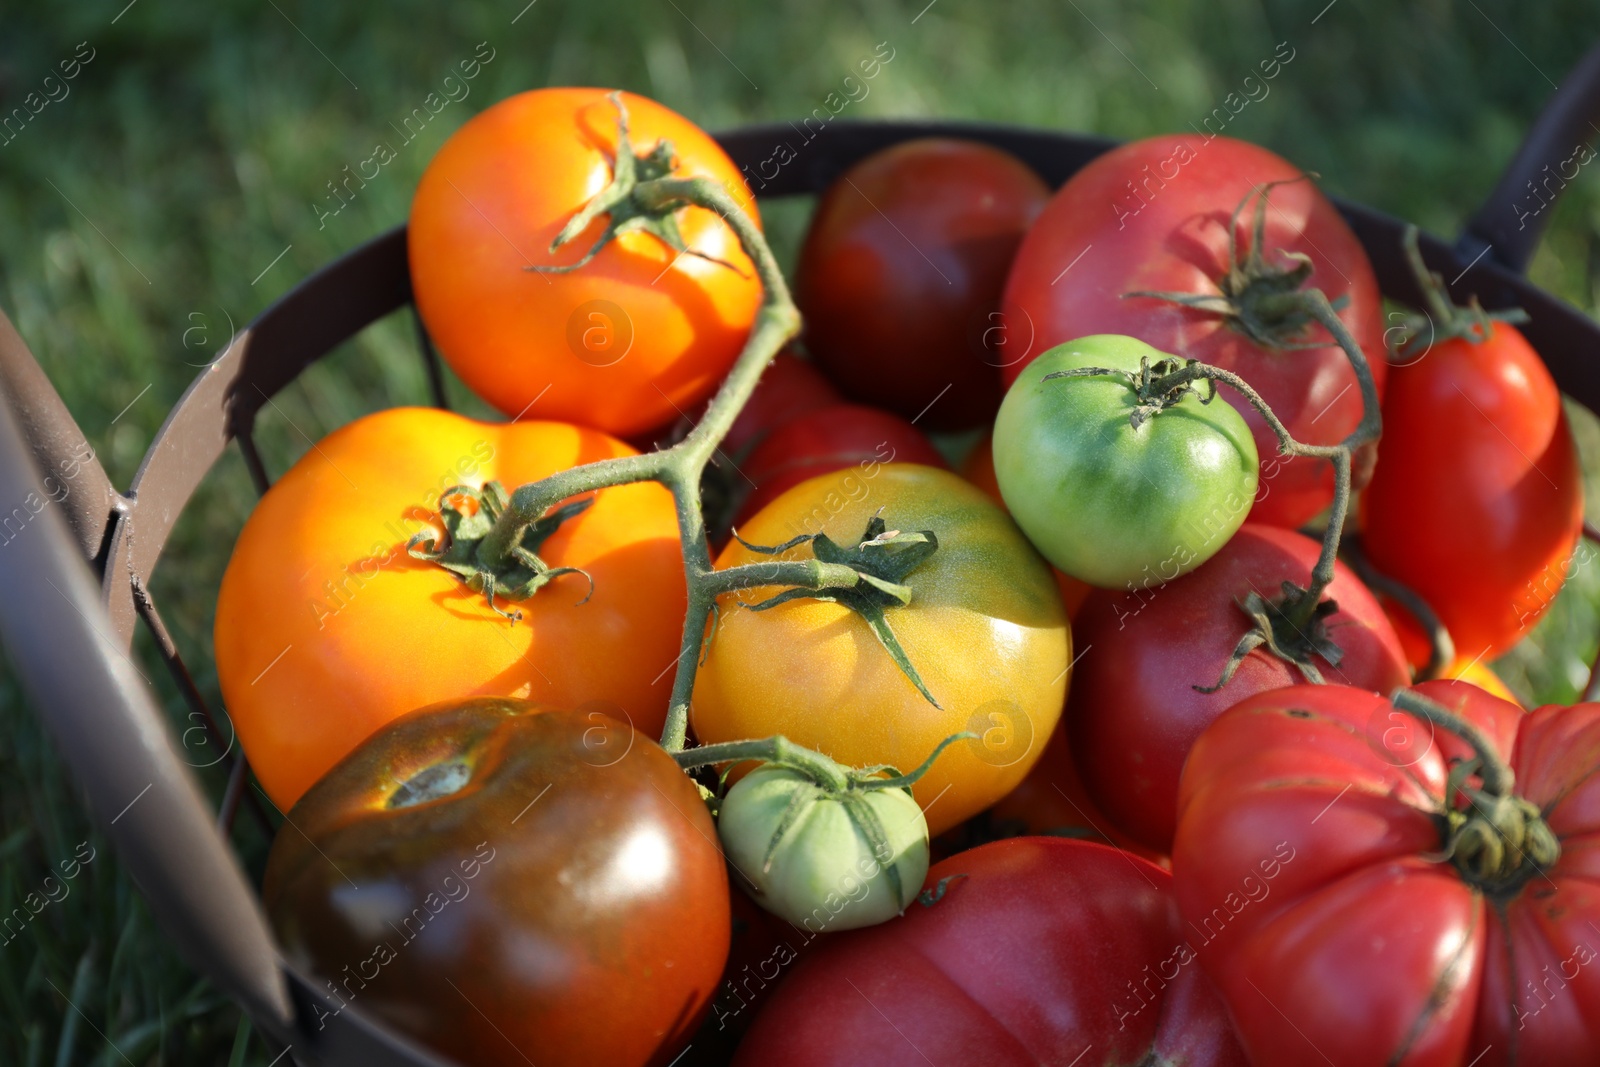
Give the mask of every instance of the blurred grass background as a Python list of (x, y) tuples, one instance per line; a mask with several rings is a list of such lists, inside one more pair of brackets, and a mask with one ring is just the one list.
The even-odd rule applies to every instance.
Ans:
[[(497, 0), (493, 3), (342, 5), (293, 0), (229, 0), (179, 7), (157, 0), (91, 0), (72, 4), (9, 5), (0, 16), (0, 114), (9, 114), (65, 60), (91, 56), (67, 89), (0, 148), (0, 304), (39, 357), (116, 483), (125, 487), (158, 425), (196, 372), (248, 320), (313, 269), (404, 219), (414, 183), (437, 145), (478, 108), (524, 88), (556, 84), (612, 85), (651, 95), (710, 129), (807, 114), (883, 41), (894, 57), (846, 116), (946, 116), (1098, 132), (1124, 138), (1190, 128), (1286, 41), (1294, 59), (1225, 132), (1265, 144), (1320, 175), (1327, 190), (1452, 234), (1490, 188), (1534, 114), (1585, 48), (1600, 40), (1600, 11), (1591, 0), (1431, 0), (1402, 6), (1378, 0), (1103, 0), (776, 2)], [(0, 1064), (265, 1064), (272, 1058), (228, 1003), (173, 956), (110, 850), (89, 828), (74, 791), (7, 673), (0, 677), (0, 916), (11, 912), (86, 841), (97, 856), (16, 939), (0, 944)], [(406, 319), (378, 324), (287, 388), (259, 434), (271, 468), (280, 471), (313, 439), (364, 411), (426, 398)], [(237, 456), (229, 455), (185, 515), (155, 585), (168, 622), (208, 693), (211, 604), (232, 541), (254, 498)], [(1525, 698), (1572, 700), (1582, 688), (1596, 640), (1600, 568), (1583, 566), (1531, 643), (1498, 665)], [(1531, 276), (1592, 315), (1600, 301), (1600, 180), (1586, 168), (1556, 210)], [(464, 102), (450, 104), (338, 214), (318, 221), (332, 183), (371, 152), (482, 41), (495, 51)], [(792, 257), (808, 205), (794, 202), (765, 210), (781, 254)], [(241, 818), (240, 848), (257, 874), (266, 841)], [(1591, 458), (1600, 436), (1588, 421), (1578, 428)], [(179, 726), (185, 709), (166, 693)]]

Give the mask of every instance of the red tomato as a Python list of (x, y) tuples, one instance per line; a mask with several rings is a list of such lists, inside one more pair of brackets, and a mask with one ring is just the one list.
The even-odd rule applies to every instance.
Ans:
[(789, 420), (817, 409), (842, 403), (840, 394), (812, 363), (799, 357), (790, 350), (779, 352), (764, 372), (756, 388), (719, 446), (723, 454), (735, 460), (745, 456), (774, 430)]
[[(788, 489), (821, 474), (858, 467), (863, 475), (878, 465), (891, 462), (920, 464), (948, 470), (948, 464), (920, 430), (897, 415), (858, 405), (840, 404), (814, 409), (787, 421), (770, 433), (739, 467), (750, 491), (739, 510), (739, 523), (747, 520)], [(849, 496), (849, 485), (842, 489)]]
[[(1300, 169), (1265, 149), (1227, 138), (1178, 133), (1127, 144), (1092, 161), (1058, 191), (1021, 245), (1007, 283), (1004, 301), (1006, 346), (1017, 345), (1003, 373), (1009, 386), (1031, 359), (1059, 343), (1094, 334), (1129, 334), (1160, 350), (1234, 370), (1259, 392), (1297, 440), (1315, 444), (1336, 444), (1353, 430), (1362, 416), (1362, 399), (1347, 357), (1335, 344), (1304, 350), (1264, 348), (1217, 316), (1154, 298), (1123, 298), (1132, 291), (1156, 291), (1214, 295), (1229, 266), (1229, 221), (1242, 199), (1264, 183), (1302, 178)], [(1339, 314), (1366, 354), (1381, 395), (1386, 368), (1380, 295), (1366, 254), (1328, 199), (1310, 181), (1294, 181), (1269, 191), (1263, 252), (1270, 267), (1293, 266), (1290, 254), (1307, 256), (1315, 270), (1308, 282), (1334, 301), (1346, 300)], [(1261, 461), (1260, 488), (1249, 521), (1298, 528), (1332, 500), (1332, 468), (1324, 459), (1279, 459), (1276, 440), (1258, 413), (1234, 391), (1223, 387), (1221, 393), (1241, 412), (1253, 430)], [(1255, 209), (1243, 211), (1233, 234), (1241, 251), (1248, 246)]]
[[(682, 240), (699, 255), (680, 255), (651, 233), (636, 231), (619, 235), (581, 269), (560, 274), (529, 271), (528, 266), (576, 263), (603, 233), (602, 219), (554, 254), (548, 247), (567, 222), (610, 182), (619, 134), (617, 109), (602, 88), (548, 88), (516, 94), (479, 113), (452, 134), (427, 166), (413, 199), (408, 226), (409, 261), (416, 306), (445, 360), (477, 394), (510, 416), (572, 421), (623, 436), (663, 425), (713, 391), (741, 350), (761, 300), (761, 285), (735, 234), (715, 213), (695, 206), (678, 214)], [(676, 149), (681, 177), (705, 177), (720, 183), (755, 220), (756, 204), (738, 169), (713, 139), (687, 119), (645, 97), (622, 94), (631, 121), (630, 144), (642, 155), (665, 139)]]
[[(992, 437), (986, 434), (973, 449), (964, 462), (960, 471), (963, 477), (986, 493), (998, 504), (1005, 506), (994, 471), (992, 452)], [(1080, 607), (1092, 587), (1079, 579), (1070, 576), (1052, 567), (1069, 618), (1075, 618)]]
[(1456, 337), (1437, 344), (1417, 361), (1392, 368), (1377, 466), (1363, 501), (1364, 545), (1373, 566), (1423, 596), (1449, 631), (1459, 657), (1491, 659), (1511, 646), (1545, 613), (1561, 586), (1583, 523), (1582, 476), (1560, 393), (1541, 359), (1514, 326), (1496, 322), (1483, 344)]
[(1183, 773), (1180, 820), (1173, 860), (1177, 898), (1185, 919), (1206, 939), (1198, 956), (1219, 987), (1253, 1063), (1426, 1067), (1567, 1067), (1600, 1059), (1600, 802), (1600, 705), (1547, 706), (1527, 714), (1465, 682), (1429, 682), (1416, 688), (1484, 731), (1515, 770), (1515, 791), (1538, 808), (1560, 841), (1561, 857), (1517, 886), (1486, 892), (1444, 855), (1440, 822), (1451, 760), (1467, 754), (1461, 742), (1392, 707), (1382, 696), (1342, 686), (1299, 686), (1253, 695), (1223, 714), (1198, 740)]
[[(1251, 694), (1301, 681), (1299, 670), (1260, 647), (1245, 657), (1233, 679), (1217, 693), (1200, 693), (1193, 687), (1215, 685), (1229, 656), (1249, 625), (1234, 601), (1254, 590), (1275, 597), (1284, 580), (1307, 586), (1321, 546), (1305, 536), (1279, 528), (1246, 523), (1216, 556), (1189, 574), (1156, 588), (1124, 592), (1096, 589), (1089, 594), (1074, 624), (1075, 642), (1081, 650), (1066, 713), (1071, 747), (1090, 793), (1119, 828), (1152, 849), (1169, 852), (1175, 826), (1178, 777), (1193, 740), (1226, 708)], [(1340, 564), (1325, 597), (1336, 602), (1339, 610), (1325, 621), (1328, 634), (1345, 652), (1338, 667), (1315, 660), (1327, 679), (1386, 693), (1409, 682), (1410, 675), (1395, 633), (1373, 596), (1353, 573)]]
[(929, 905), (915, 904), (884, 924), (829, 938), (800, 960), (756, 1020), (734, 1064), (768, 1067), (983, 1065), (990, 1067), (1033, 1067), (1045, 1063), (1088, 1067), (1156, 1063), (1203, 1067), (1246, 1064), (1214, 990), (1194, 962), (1190, 933), (1179, 923), (1166, 871), (1104, 845), (1053, 838), (1013, 838), (952, 856), (929, 871), (930, 888), (948, 878), (942, 899)]
[(1064, 726), (1058, 726), (1051, 736), (1038, 762), (1019, 785), (987, 811), (988, 829), (998, 836), (1047, 835), (1085, 838), (1094, 841), (1105, 841), (1157, 863), (1166, 862), (1162, 854), (1146, 848), (1120, 831), (1100, 810), (1087, 791), (1070, 750)]
[(1002, 394), (997, 358), (984, 343), (995, 320), (1006, 275), (1020, 240), (1049, 197), (1049, 189), (1026, 164), (999, 149), (969, 141), (930, 138), (902, 143), (873, 154), (850, 169), (829, 188), (816, 209), (796, 270), (796, 301), (803, 314), (808, 345), (822, 367), (851, 398), (914, 418), (926, 409), (926, 424), (934, 430), (965, 429), (992, 419)]

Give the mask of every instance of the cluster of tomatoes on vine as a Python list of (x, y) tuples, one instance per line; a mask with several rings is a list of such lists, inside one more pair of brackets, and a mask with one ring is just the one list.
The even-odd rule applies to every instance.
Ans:
[(1485, 664), (1524, 636), (1553, 600), (1584, 524), (1579, 469), (1557, 388), (1508, 315), (1453, 305), (1410, 245), (1429, 303), (1394, 331), (1362, 246), (1311, 178), (1265, 149), (1220, 137), (1160, 136), (1106, 152), (1053, 193), (1024, 162), (988, 144), (939, 138), (903, 142), (856, 161), (819, 199), (790, 286), (762, 236), (755, 199), (715, 140), (658, 103), (597, 90), (541, 89), (497, 103), (455, 132), (422, 176), (407, 231), (415, 301), (429, 335), (458, 378), (511, 422), (405, 407), (363, 417), (322, 439), (264, 496), (238, 540), (218, 600), (215, 646), (224, 697), (255, 775), (285, 814), (263, 893), (287, 956), (325, 991), (320, 1013), (367, 1012), (463, 1063), (848, 1063), (1559, 1064), (1593, 1061), (1600, 909), (1600, 705), (1523, 710)]

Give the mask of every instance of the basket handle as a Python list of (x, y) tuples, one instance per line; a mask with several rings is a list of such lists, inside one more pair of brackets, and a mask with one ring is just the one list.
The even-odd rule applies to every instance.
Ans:
[[(85, 559), (93, 562), (99, 570), (112, 521), (122, 502), (84, 435), (39, 364), (4, 313), (0, 311), (0, 390), (9, 402), (37, 469), (46, 473), (41, 483), (49, 499), (58, 505)], [(13, 502), (0, 517), (0, 523), (13, 517)]]
[[(267, 1032), (290, 1036), (292, 1011), (267, 924), (240, 868), (207, 811), (197, 781), (177, 755), (168, 723), (151, 696), (139, 669), (114, 638), (95, 580), (61, 506), (45, 502), (11, 538), (0, 545), (0, 638), (32, 704), (86, 796), (96, 824), (107, 835), (163, 928), (189, 963), (218, 982)], [(0, 511), (45, 498), (33, 458), (40, 446), (25, 439), (12, 405), (27, 397), (0, 404)]]
[(1593, 161), (1594, 152), (1588, 147), (1600, 133), (1600, 45), (1596, 45), (1579, 61), (1541, 111), (1496, 186), (1462, 232), (1455, 249), (1459, 263), (1475, 262), (1486, 255), (1502, 266), (1522, 275), (1550, 218), (1554, 202), (1580, 168)]

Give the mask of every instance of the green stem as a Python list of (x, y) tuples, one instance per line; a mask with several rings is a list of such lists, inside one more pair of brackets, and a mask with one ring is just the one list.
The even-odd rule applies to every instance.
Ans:
[(673, 493), (679, 525), (687, 589), (687, 610), (679, 660), (661, 745), (669, 751), (680, 751), (686, 742), (688, 709), (705, 636), (706, 624), (719, 592), (732, 587), (713, 570), (698, 492), (704, 468), (755, 388), (767, 364), (799, 330), (800, 318), (778, 264), (759, 229), (722, 185), (705, 178), (660, 177), (638, 182), (630, 191), (636, 209), (665, 214), (689, 205), (716, 212), (737, 235), (763, 286), (763, 299), (742, 352), (695, 428), (680, 443), (660, 452), (594, 462), (516, 488), (508, 505), (478, 547), (478, 560), (491, 567), (508, 557), (527, 526), (565, 498), (607, 487), (651, 480), (659, 481)]
[(1480, 774), (1484, 792), (1496, 797), (1512, 796), (1515, 782), (1514, 772), (1502, 757), (1491, 739), (1479, 728), (1438, 703), (1413, 691), (1400, 689), (1391, 694), (1390, 700), (1395, 707), (1463, 739), (1470, 745), (1481, 762)]
[(674, 757), (681, 769), (688, 770), (709, 765), (752, 761), (781, 764), (801, 769), (812, 776), (817, 782), (837, 792), (846, 792), (851, 783), (848, 771), (829, 758), (791, 742), (780, 734), (772, 737), (699, 746), (691, 750), (674, 752)]

